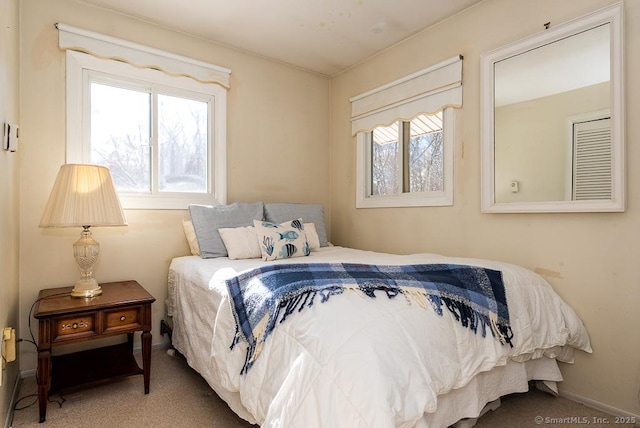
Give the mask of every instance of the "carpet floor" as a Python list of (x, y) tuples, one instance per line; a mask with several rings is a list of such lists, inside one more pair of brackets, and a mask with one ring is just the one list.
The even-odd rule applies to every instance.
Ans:
[[(12, 427), (84, 428), (99, 427), (109, 428), (172, 427), (256, 428), (250, 424), (236, 416), (199, 375), (190, 368), (180, 356), (169, 357), (165, 349), (155, 349), (152, 353), (150, 394), (144, 395), (142, 376), (134, 376), (116, 381), (97, 387), (50, 397), (45, 423), (38, 424), (37, 387), (35, 377), (24, 378), (20, 383), (19, 399), (15, 407)], [(624, 426), (630, 428), (635, 424), (615, 424), (616, 418), (561, 397), (554, 397), (533, 389), (529, 392), (503, 397), (501, 406), (480, 418), (476, 424), (477, 428), (550, 427), (601, 427)]]

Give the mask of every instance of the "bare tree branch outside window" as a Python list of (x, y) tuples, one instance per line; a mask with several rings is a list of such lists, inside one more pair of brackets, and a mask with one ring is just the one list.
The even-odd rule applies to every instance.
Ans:
[(110, 169), (116, 186), (120, 191), (139, 192), (150, 192), (152, 188), (152, 178), (157, 181), (157, 189), (161, 192), (207, 192), (208, 174), (208, 122), (209, 106), (207, 102), (183, 97), (157, 94), (157, 122), (158, 126), (157, 145), (157, 172), (152, 172), (151, 126), (152, 108), (152, 95), (148, 91), (118, 87), (94, 82), (91, 87), (91, 162), (106, 166)]
[(408, 138), (408, 149), (409, 188), (404, 191), (412, 193), (440, 191), (444, 190), (444, 137), (442, 129), (442, 117), (441, 113), (434, 115), (421, 115), (408, 124), (411, 137), (402, 135), (402, 122), (397, 122), (389, 126), (375, 128), (371, 134), (371, 195), (389, 195), (403, 192), (401, 179), (402, 175), (398, 169), (402, 167), (403, 163), (399, 157), (403, 155), (401, 150), (403, 138)]

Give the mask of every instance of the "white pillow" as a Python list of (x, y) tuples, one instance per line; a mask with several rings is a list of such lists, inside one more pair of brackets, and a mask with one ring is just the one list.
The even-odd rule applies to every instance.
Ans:
[(192, 255), (200, 255), (200, 251), (198, 243), (193, 225), (191, 220), (187, 219), (183, 219), (182, 222), (183, 227), (186, 239), (189, 245), (190, 249)]
[(310, 252), (309, 246), (304, 229), (304, 225), (301, 218), (278, 224), (262, 221), (254, 220), (254, 223), (262, 256), (265, 261), (297, 257), (308, 256)]
[(220, 228), (218, 230), (228, 254), (228, 258), (234, 260), (239, 259), (262, 258), (261, 250), (258, 241), (258, 237), (256, 230), (253, 226), (246, 226), (248, 227), (226, 228)]
[(224, 257), (228, 255), (224, 244), (219, 234), (218, 229), (223, 228), (231, 228), (252, 226), (253, 219), (260, 220), (263, 218), (263, 202), (257, 202), (247, 203), (243, 202), (236, 202), (229, 205), (222, 205), (208, 206), (193, 204), (188, 205), (190, 217), (197, 237), (201, 258), (207, 258)]
[(316, 250), (320, 248), (320, 243), (319, 236), (314, 223), (304, 223), (304, 231), (306, 235), (308, 244), (311, 251)]

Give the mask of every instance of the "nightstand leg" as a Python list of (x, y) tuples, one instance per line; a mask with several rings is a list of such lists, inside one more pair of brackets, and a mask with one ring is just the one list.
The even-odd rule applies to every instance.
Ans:
[(128, 333), (127, 336), (127, 342), (131, 353), (133, 353), (134, 335), (133, 333)]
[(151, 354), (152, 334), (148, 331), (143, 331), (141, 338), (142, 344), (143, 373), (144, 379), (144, 389), (145, 395), (149, 393), (150, 376)]
[(46, 415), (48, 396), (50, 376), (51, 358), (50, 350), (38, 351), (37, 377), (38, 389), (39, 415), (39, 422), (42, 423), (46, 420)]

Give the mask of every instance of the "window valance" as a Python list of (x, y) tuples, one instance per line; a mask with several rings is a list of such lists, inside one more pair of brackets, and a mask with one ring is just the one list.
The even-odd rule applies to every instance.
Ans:
[(448, 60), (362, 94), (351, 98), (352, 108), (352, 134), (369, 131), (378, 126), (390, 124), (398, 120), (408, 120), (422, 113), (434, 113), (446, 107), (462, 108), (462, 56), (458, 55)]
[(190, 78), (202, 83), (216, 84), (228, 89), (231, 70), (211, 64), (175, 54), (101, 34), (81, 29), (56, 22), (55, 27), (59, 30), (59, 49), (83, 52), (99, 58), (116, 60), (127, 63), (136, 67), (158, 70), (172, 76), (182, 76)]

